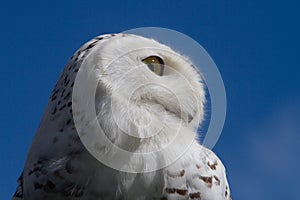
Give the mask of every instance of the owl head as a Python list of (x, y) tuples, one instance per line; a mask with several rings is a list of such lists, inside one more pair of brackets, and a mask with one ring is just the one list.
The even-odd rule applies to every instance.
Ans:
[[(96, 81), (95, 94), (91, 96), (95, 101), (95, 110), (98, 121), (105, 134), (114, 143), (124, 143), (120, 141), (133, 141), (138, 144), (142, 142), (154, 140), (156, 144), (164, 138), (168, 141), (176, 134), (174, 127), (183, 127), (189, 129), (194, 132), (202, 121), (204, 116), (204, 108), (205, 96), (202, 82), (201, 75), (189, 59), (173, 50), (169, 47), (154, 40), (135, 35), (127, 34), (118, 34), (98, 44), (95, 44), (87, 56), (83, 61), (79, 71), (84, 69), (86, 73), (83, 78), (88, 79), (93, 76), (96, 77)], [(88, 90), (86, 84), (83, 88), (82, 84), (78, 91)], [(82, 94), (82, 99), (86, 99), (88, 95)], [(127, 146), (137, 146), (126, 144), (124, 148)]]

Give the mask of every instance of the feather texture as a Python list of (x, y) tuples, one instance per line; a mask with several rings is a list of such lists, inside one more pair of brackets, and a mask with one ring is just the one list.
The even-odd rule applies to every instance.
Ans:
[[(30, 148), (22, 174), (18, 181), (19, 184), (12, 200), (69, 199), (95, 200), (110, 199), (173, 200), (182, 199), (227, 200), (231, 198), (224, 167), (222, 163), (213, 152), (200, 145), (196, 140), (196, 131), (204, 116), (203, 108), (205, 101), (201, 75), (187, 58), (177, 53), (170, 48), (154, 40), (134, 35), (120, 34), (110, 34), (96, 37), (82, 46), (70, 59), (61, 74), (54, 88), (39, 127)], [(89, 98), (94, 98), (95, 104), (96, 119), (101, 128), (101, 133), (111, 141), (112, 146), (108, 146), (104, 141), (89, 141), (97, 146), (99, 155), (94, 155), (84, 143), (79, 133), (74, 118), (78, 118), (85, 122), (86, 113), (74, 105), (78, 102), (85, 102)], [(77, 75), (84, 69), (88, 71), (87, 76), (96, 77), (98, 82), (94, 96), (89, 97), (82, 93), (74, 97)], [(111, 147), (116, 146), (134, 154), (122, 166), (122, 170), (99, 161), (97, 156), (105, 156), (111, 163), (116, 157), (115, 152)], [(159, 76), (151, 71), (142, 60), (149, 56), (158, 56), (163, 60), (165, 65), (163, 75)], [(84, 86), (78, 85), (79, 91), (89, 90)], [(138, 156), (147, 152), (149, 156)], [(162, 153), (151, 153), (159, 150)], [(86, 132), (92, 133), (92, 128)]]

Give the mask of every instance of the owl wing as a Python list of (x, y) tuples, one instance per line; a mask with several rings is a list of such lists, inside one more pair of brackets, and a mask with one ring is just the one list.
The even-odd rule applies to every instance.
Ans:
[(227, 180), (226, 178), (225, 169), (222, 163), (219, 159), (213, 152), (206, 148), (196, 144), (196, 148), (191, 148), (191, 151), (177, 161), (172, 165), (165, 169), (164, 174), (164, 181), (165, 185), (163, 191), (163, 200), (176, 200), (180, 199), (191, 200), (230, 200), (231, 196)]
[[(95, 45), (104, 41), (114, 36), (114, 34), (109, 34), (96, 37), (85, 44), (71, 57), (61, 74), (53, 90), (39, 128), (33, 141), (30, 149), (24, 169), (18, 180), (18, 186), (11, 200), (22, 200), (26, 198), (35, 199), (63, 199), (67, 197), (73, 196), (77, 197), (82, 196), (82, 191), (85, 185), (80, 185), (73, 177), (77, 176), (68, 172), (69, 163), (78, 157), (77, 151), (83, 147), (78, 138), (75, 128), (71, 129), (74, 125), (72, 117), (72, 110), (67, 108), (67, 104), (71, 101), (72, 95), (72, 88), (75, 80), (76, 74), (81, 66), (81, 64), (90, 51)], [(73, 148), (67, 148), (66, 145), (73, 143)]]

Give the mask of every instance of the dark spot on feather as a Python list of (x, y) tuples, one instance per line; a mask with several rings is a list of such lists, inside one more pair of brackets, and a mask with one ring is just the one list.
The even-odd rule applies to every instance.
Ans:
[(65, 100), (70, 96), (71, 92), (68, 92), (66, 96), (64, 98)]
[(64, 88), (61, 94), (61, 97), (63, 97), (65, 92), (65, 90)]
[(205, 182), (206, 184), (207, 182), (207, 185), (210, 189), (212, 186), (212, 177), (208, 177), (200, 176), (199, 178)]
[(87, 50), (95, 46), (98, 41), (99, 40), (95, 41), (88, 45), (84, 50)]
[(175, 188), (166, 188), (165, 191), (170, 194), (176, 193), (174, 192), (176, 191)]
[(188, 191), (186, 189), (182, 189), (170, 188), (166, 188), (165, 191), (169, 194), (174, 194), (175, 192), (180, 195), (185, 196), (186, 195)]
[(70, 124), (72, 120), (70, 118), (66, 123), (68, 126)]
[(49, 180), (46, 182), (46, 185), (51, 189), (55, 188), (55, 184)]
[(183, 170), (180, 172), (180, 176), (184, 176), (185, 172), (185, 170)]
[(51, 100), (52, 101), (53, 101), (58, 97), (56, 95), (52, 97)]
[[(226, 184), (225, 197), (227, 197), (229, 193), (229, 191), (228, 184), (227, 186)], [(230, 195), (230, 199), (233, 199), (231, 197), (231, 193)]]
[(176, 192), (181, 195), (184, 196), (186, 195), (188, 191), (185, 189), (176, 189)]
[(216, 176), (214, 176), (214, 178), (217, 182), (216, 185), (220, 185), (220, 179)]
[(57, 108), (55, 107), (52, 112), (51, 114), (55, 114), (57, 110)]
[(191, 199), (195, 199), (196, 198), (201, 199), (201, 193), (199, 192), (195, 192), (197, 193), (190, 193), (189, 196)]
[(212, 164), (211, 165), (209, 161), (207, 164), (212, 170), (216, 170), (216, 166), (218, 165), (217, 161), (216, 161)]
[(69, 84), (70, 80), (71, 79), (68, 79), (65, 84), (66, 87), (68, 84)]
[(59, 111), (63, 110), (66, 106), (66, 104), (62, 105), (59, 109)]

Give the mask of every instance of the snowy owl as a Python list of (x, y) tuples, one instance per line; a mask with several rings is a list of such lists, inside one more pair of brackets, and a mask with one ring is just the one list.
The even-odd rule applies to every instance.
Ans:
[(82, 46), (70, 59), (61, 74), (53, 90), (39, 127), (31, 145), (22, 174), (18, 180), (18, 186), (12, 200), (61, 200), (65, 199), (80, 200), (120, 199), (129, 200), (176, 200), (180, 199), (225, 200), (231, 199), (231, 196), (223, 164), (212, 151), (202, 146), (197, 140), (197, 128), (202, 123), (204, 116), (205, 93), (201, 74), (187, 58), (155, 40), (132, 34), (109, 34), (96, 37)]

